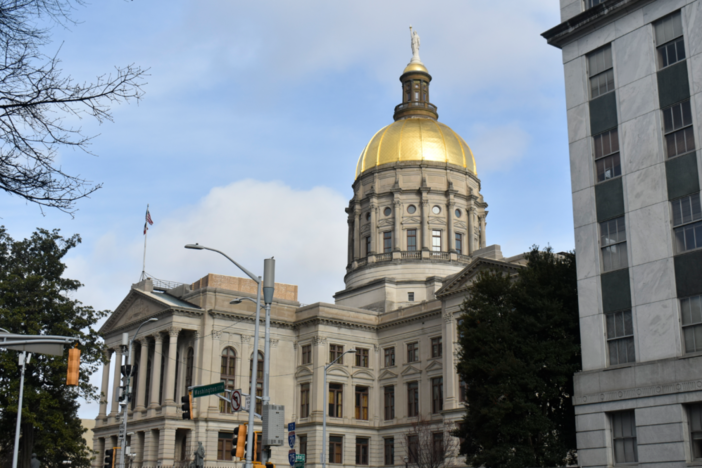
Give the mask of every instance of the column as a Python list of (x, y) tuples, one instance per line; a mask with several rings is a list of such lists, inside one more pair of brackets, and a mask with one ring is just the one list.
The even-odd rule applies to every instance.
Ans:
[(139, 462), (143, 460), (143, 439), (141, 436), (142, 432), (135, 432), (130, 438), (130, 443), (131, 451), (135, 456), (134, 461)]
[(398, 195), (394, 201), (394, 227), (393, 242), (394, 244), (393, 251), (402, 251), (402, 232), (401, 228), (402, 212), (402, 205)]
[(115, 351), (114, 359), (113, 380), (113, 394), (112, 405), (110, 414), (113, 415), (117, 414), (119, 411), (119, 395), (120, 391), (119, 389), (121, 382), (121, 375), (122, 355), (121, 348), (118, 347)]
[(175, 445), (175, 435), (176, 429), (166, 427), (160, 430), (160, 436), (158, 452), (158, 458), (161, 466), (165, 466), (174, 465)]
[(349, 265), (353, 262), (354, 258), (354, 246), (355, 242), (353, 233), (354, 229), (353, 224), (353, 218), (350, 214), (347, 218), (348, 230), (348, 243), (347, 264)]
[(480, 248), (482, 248), (486, 247), (486, 234), (485, 230), (486, 228), (486, 224), (485, 215), (483, 215), (483, 216), (479, 218), (480, 224)]
[(360, 222), (361, 212), (360, 204), (356, 204), (354, 208), (354, 260), (360, 259), (362, 255), (361, 248)]
[(454, 356), (454, 350), (456, 335), (454, 324), (453, 312), (446, 312), (444, 309), (443, 314), (444, 320), (444, 330), (442, 340), (443, 349), (442, 353), (444, 361), (443, 368), (448, 370), (444, 375), (444, 384), (443, 388), (444, 394), (444, 410), (458, 408), (456, 395), (457, 385), (457, 375)]
[(105, 449), (105, 438), (94, 438), (93, 448), (96, 453), (96, 455), (92, 458), (91, 462), (91, 466), (98, 468), (104, 466), (103, 461), (105, 457), (104, 453)]
[(146, 374), (148, 362), (149, 347), (148, 346), (148, 338), (143, 338), (138, 341), (141, 345), (140, 359), (138, 373), (138, 385), (137, 394), (136, 411), (144, 411), (146, 408), (145, 395), (147, 376)]
[[(171, 328), (168, 330), (169, 334), (169, 345), (167, 365), (166, 387), (165, 404), (168, 406), (174, 406), (175, 402), (173, 398), (174, 394), (176, 364), (177, 348), (177, 340), (180, 329), (176, 328)], [(164, 434), (162, 434), (161, 439), (164, 440)]]
[(102, 381), (101, 390), (101, 394), (99, 412), (98, 418), (106, 418), (106, 410), (108, 401), (109, 383), (109, 378), (110, 358), (112, 353), (112, 349), (105, 349), (105, 361), (103, 365)]
[(453, 224), (454, 210), (455, 206), (454, 201), (452, 195), (448, 202), (447, 225), (448, 247), (447, 251), (454, 253), (456, 252), (454, 235)]
[(156, 449), (158, 444), (158, 440), (157, 436), (158, 432), (153, 430), (147, 429), (144, 434), (144, 442), (142, 460), (145, 464), (156, 461)]
[(467, 212), (467, 233), (466, 238), (467, 254), (472, 255), (475, 250), (474, 239), (474, 211), (471, 207)]
[(158, 333), (154, 335), (155, 349), (152, 364), (152, 372), (150, 396), (151, 401), (148, 408), (157, 408), (159, 405), (159, 398), (161, 390), (161, 384), (160, 380), (161, 368), (162, 344), (162, 335)]
[(429, 204), (426, 198), (426, 193), (422, 192), (421, 209), (421, 224), (422, 238), (421, 240), (422, 250), (427, 251), (432, 250), (430, 249), (429, 240), (428, 217)]
[(370, 223), (371, 253), (375, 254), (381, 251), (378, 246), (377, 233), (377, 202), (375, 196), (371, 200), (370, 210), (371, 216)]

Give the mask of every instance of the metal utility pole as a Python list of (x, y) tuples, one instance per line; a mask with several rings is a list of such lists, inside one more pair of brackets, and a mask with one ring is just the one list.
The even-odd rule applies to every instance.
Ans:
[[(264, 371), (263, 394), (263, 405), (268, 405), (270, 400), (269, 393), (270, 350), (270, 312), (274, 294), (275, 286), (275, 260), (272, 256), (270, 259), (264, 259), (264, 267), (263, 288), (265, 308), (265, 331), (264, 354)], [(262, 450), (262, 463), (265, 464), (268, 460), (268, 450)]]
[(20, 387), (18, 408), (16, 426), (12, 467), (17, 468), (18, 458), (18, 449), (20, 434), (20, 428), (22, 412), (23, 398), (23, 388), (26, 363), (28, 365), (31, 355), (24, 351), (19, 355), (19, 363), (21, 366), (21, 372)]

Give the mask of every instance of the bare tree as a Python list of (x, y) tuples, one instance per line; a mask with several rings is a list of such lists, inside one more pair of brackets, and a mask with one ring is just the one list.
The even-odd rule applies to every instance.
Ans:
[(455, 458), (458, 454), (459, 440), (451, 435), (455, 428), (455, 424), (447, 421), (437, 423), (422, 419), (417, 419), (411, 426), (404, 436), (404, 442), (409, 466), (420, 468), (445, 468), (455, 465)]
[(99, 122), (112, 121), (111, 105), (141, 99), (146, 71), (136, 66), (116, 67), (113, 73), (98, 76), (94, 82), (76, 82), (68, 75), (63, 75), (57, 55), (49, 57), (40, 52), (49, 41), (48, 28), (41, 29), (37, 24), (58, 24), (64, 26), (74, 23), (69, 15), (76, 5), (83, 5), (83, 0), (0, 0), (0, 45), (3, 55), (0, 59), (0, 189), (43, 207), (52, 207), (71, 214), (75, 213), (75, 202), (99, 189), (102, 184), (94, 184), (78, 175), (66, 173), (55, 161), (57, 153), (62, 148), (79, 149), (91, 155), (88, 147), (92, 138), (82, 134), (81, 129), (65, 123), (65, 118), (91, 116)]

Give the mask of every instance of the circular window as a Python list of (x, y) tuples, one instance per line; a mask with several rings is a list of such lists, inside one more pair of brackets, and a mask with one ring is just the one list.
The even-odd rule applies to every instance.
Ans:
[(371, 217), (371, 213), (369, 212), (367, 213), (366, 214), (366, 220), (369, 221)]
[(456, 209), (455, 212), (455, 216), (458, 218), (462, 217), (461, 216), (461, 211), (460, 209)]
[(392, 209), (390, 207), (386, 207), (384, 210), (384, 214), (385, 216), (389, 216), (392, 212)]
[(416, 211), (416, 207), (413, 205), (409, 205), (407, 209), (408, 213), (410, 214), (414, 214)]
[(436, 205), (432, 208), (432, 212), (435, 214), (440, 214), (441, 212), (441, 207), (440, 207), (437, 205)]

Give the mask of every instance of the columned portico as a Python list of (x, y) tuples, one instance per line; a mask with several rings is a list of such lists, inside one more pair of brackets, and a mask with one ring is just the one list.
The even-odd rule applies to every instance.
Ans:
[(121, 348), (117, 347), (114, 352), (114, 356), (113, 381), (113, 387), (112, 404), (111, 409), (110, 416), (116, 415), (119, 411), (119, 396), (120, 392), (121, 376), (122, 354)]
[(178, 336), (180, 332), (180, 328), (172, 328), (168, 330), (169, 336), (169, 343), (167, 367), (166, 384), (165, 406), (175, 406), (174, 394), (174, 390), (177, 359), (177, 348)]
[(162, 347), (163, 339), (161, 333), (158, 333), (153, 336), (155, 344), (154, 349), (154, 354), (152, 362), (152, 373), (150, 394), (151, 400), (148, 407), (150, 409), (159, 408), (162, 389), (161, 374), (162, 352)]
[[(145, 400), (147, 381), (147, 366), (149, 354), (148, 338), (143, 338), (139, 340), (141, 346), (140, 359), (138, 373), (138, 381), (139, 383), (136, 396), (137, 400), (135, 411), (142, 412), (146, 409), (146, 404)], [(153, 382), (153, 378), (152, 376), (151, 382)]]

